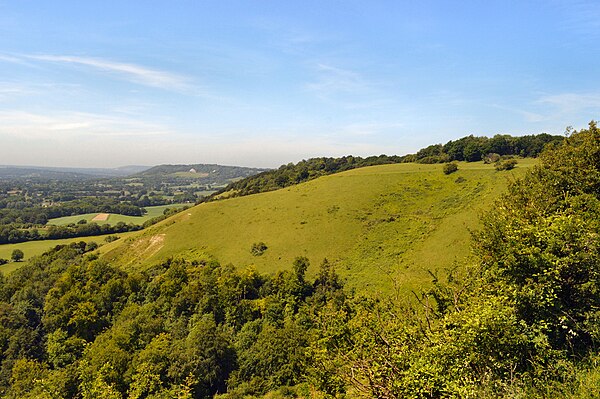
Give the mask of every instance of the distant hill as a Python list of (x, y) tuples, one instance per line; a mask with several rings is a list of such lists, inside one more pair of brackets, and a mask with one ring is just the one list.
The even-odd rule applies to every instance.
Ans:
[(147, 182), (159, 181), (163, 183), (179, 185), (188, 185), (207, 187), (222, 188), (236, 181), (245, 179), (265, 171), (269, 169), (248, 168), (240, 166), (228, 166), (213, 164), (191, 164), (187, 165), (158, 165), (129, 177), (133, 179), (140, 179)]
[(64, 180), (75, 180), (101, 178), (114, 177), (122, 177), (141, 172), (149, 168), (148, 166), (139, 166), (135, 165), (112, 168), (80, 168), (58, 167), (26, 166), (0, 165), (0, 179), (29, 178), (45, 179)]
[[(524, 158), (511, 172), (497, 172), (492, 164), (460, 162), (458, 172), (445, 176), (440, 165), (406, 163), (365, 167), (317, 178), (308, 182), (274, 191), (204, 203), (168, 219), (120, 243), (116, 242), (101, 248), (105, 258), (130, 269), (144, 268), (171, 257), (184, 257), (188, 259), (200, 259), (212, 256), (225, 264), (230, 262), (239, 267), (255, 266), (261, 273), (287, 269), (296, 256), (306, 256), (312, 261), (308, 273), (313, 275), (324, 258), (331, 261), (352, 288), (389, 292), (396, 286), (406, 293), (431, 281), (430, 272), (442, 274), (469, 255), (469, 229), (478, 226), (479, 211), (489, 208), (492, 202), (506, 187), (509, 178), (521, 174), (536, 161)], [(264, 243), (267, 249), (259, 256), (251, 250), (254, 244)], [(155, 169), (173, 173), (184, 168), (172, 166)]]
[(213, 164), (182, 164), (172, 165), (167, 164), (163, 165), (158, 165), (138, 173), (131, 177), (167, 179), (198, 179), (200, 183), (224, 183), (248, 177), (269, 170), (262, 168), (254, 168), (234, 166), (228, 166)]

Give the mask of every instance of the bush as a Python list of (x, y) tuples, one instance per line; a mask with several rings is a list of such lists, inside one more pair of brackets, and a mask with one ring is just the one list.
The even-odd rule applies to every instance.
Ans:
[(267, 245), (263, 242), (260, 242), (252, 244), (251, 251), (252, 255), (255, 256), (260, 256), (268, 249)]
[(114, 235), (110, 235), (104, 238), (105, 242), (109, 243), (115, 241), (119, 239), (121, 237)]
[(497, 161), (495, 164), (495, 169), (499, 171), (508, 170), (509, 170), (513, 169), (516, 165), (518, 163), (516, 159), (507, 159), (509, 160), (501, 161)]
[(483, 158), (484, 163), (487, 164), (495, 163), (499, 161), (500, 161), (501, 157), (499, 154), (495, 153), (490, 153), (486, 155)]
[(458, 166), (457, 164), (453, 162), (454, 163), (446, 163), (443, 167), (443, 173), (447, 175), (455, 172), (458, 170)]

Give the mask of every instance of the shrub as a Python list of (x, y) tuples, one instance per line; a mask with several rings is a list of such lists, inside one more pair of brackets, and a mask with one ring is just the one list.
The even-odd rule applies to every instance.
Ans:
[(490, 153), (486, 155), (483, 158), (484, 163), (487, 164), (495, 163), (499, 161), (500, 161), (501, 157), (499, 154), (495, 153)]
[(253, 256), (260, 256), (268, 249), (267, 245), (263, 242), (258, 242), (253, 244), (252, 243), (251, 252)]
[(511, 170), (512, 169), (516, 166), (518, 160), (514, 159), (507, 159), (509, 160), (501, 161), (497, 161), (495, 164), (495, 169), (499, 171), (507, 170)]
[(114, 235), (110, 235), (104, 238), (105, 242), (109, 243), (115, 241), (119, 239), (121, 237)]
[(456, 163), (452, 162), (453, 163), (446, 163), (443, 167), (443, 173), (447, 175), (455, 172), (458, 170), (458, 166)]

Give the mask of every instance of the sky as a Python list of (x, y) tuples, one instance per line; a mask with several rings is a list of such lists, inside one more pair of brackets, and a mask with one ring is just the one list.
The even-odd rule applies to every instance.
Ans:
[(600, 117), (600, 1), (375, 1), (266, 1), (147, 1), (16, 1), (0, 0), (0, 165), (107, 167), (185, 163), (214, 163), (268, 168), (317, 156), (407, 154), (431, 144), (442, 143), (468, 135), (563, 133), (569, 125), (579, 130)]

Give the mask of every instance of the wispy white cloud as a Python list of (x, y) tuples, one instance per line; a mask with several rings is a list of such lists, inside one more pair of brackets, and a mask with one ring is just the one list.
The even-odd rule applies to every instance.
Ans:
[(53, 142), (58, 142), (75, 138), (82, 139), (95, 136), (128, 137), (142, 137), (162, 135), (166, 135), (169, 131), (166, 127), (130, 118), (126, 118), (117, 116), (75, 112), (42, 114), (17, 110), (0, 111), (0, 138), (6, 139), (37, 140), (47, 140)]
[(595, 117), (600, 111), (600, 94), (596, 93), (560, 93), (558, 94), (545, 94), (519, 107), (494, 104), (488, 105), (494, 108), (521, 116), (525, 122), (537, 125), (541, 124), (545, 126), (554, 126), (554, 130), (559, 129), (569, 124)]
[(92, 68), (98, 70), (115, 74), (126, 80), (139, 84), (170, 90), (186, 90), (190, 88), (189, 79), (174, 73), (149, 68), (136, 64), (117, 62), (99, 58), (75, 56), (55, 55), (28, 55), (24, 58), (41, 61), (78, 65)]
[(560, 93), (562, 94), (548, 95), (543, 96), (536, 101), (539, 104), (554, 106), (560, 113), (571, 113), (586, 110), (595, 110), (600, 111), (600, 94), (596, 93)]
[(21, 59), (13, 56), (6, 55), (0, 54), (0, 61), (2, 62), (19, 63), (23, 62)]
[(332, 94), (343, 93), (354, 93), (366, 90), (369, 86), (366, 82), (360, 75), (360, 74), (351, 70), (340, 68), (325, 64), (317, 64), (317, 72), (318, 76), (316, 82), (309, 83), (307, 86), (308, 89), (315, 92), (319, 95), (328, 96)]
[(7, 98), (11, 98), (15, 96), (25, 95), (32, 93), (31, 88), (27, 87), (28, 86), (13, 83), (5, 82), (0, 82), (0, 100)]
[(514, 107), (500, 105), (496, 104), (492, 104), (491, 107), (504, 111), (507, 111), (519, 115), (524, 118), (528, 122), (541, 122), (546, 120), (547, 116), (537, 112), (532, 112), (527, 110), (521, 109)]

